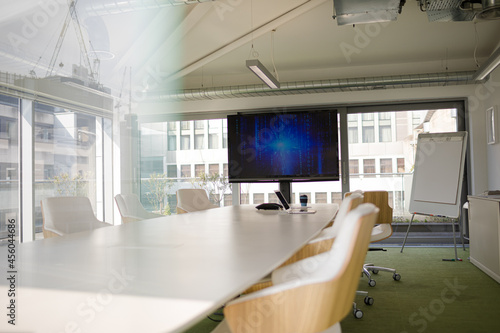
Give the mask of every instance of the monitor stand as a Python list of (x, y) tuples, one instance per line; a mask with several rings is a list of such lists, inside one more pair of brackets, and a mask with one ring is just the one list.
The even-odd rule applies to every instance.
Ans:
[(289, 181), (279, 181), (279, 189), (280, 191), (283, 195), (287, 202), (291, 205), (292, 202), (291, 197), (291, 182)]

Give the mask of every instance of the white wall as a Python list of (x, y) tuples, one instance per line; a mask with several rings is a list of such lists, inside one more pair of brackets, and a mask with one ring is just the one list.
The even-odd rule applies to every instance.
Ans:
[(489, 94), (487, 99), (482, 104), (482, 109), (481, 116), (484, 118), (485, 126), (487, 125), (486, 114), (486, 110), (491, 107), (495, 107), (497, 117), (495, 126), (497, 143), (490, 145), (486, 144), (486, 137), (484, 143), (486, 147), (487, 155), (488, 177), (488, 190), (500, 190), (500, 140), (498, 131), (500, 128), (498, 118), (500, 114), (500, 68), (497, 68), (491, 75), (488, 90)]
[(471, 184), (469, 194), (478, 194), (488, 189), (500, 189), (500, 173), (498, 172), (500, 155), (500, 143), (489, 147), (486, 143), (485, 128), (485, 109), (494, 104), (500, 107), (500, 69), (497, 69), (490, 81), (485, 84), (475, 85), (464, 85), (440, 87), (408, 88), (382, 90), (315, 94), (282, 96), (240, 98), (169, 103), (168, 107), (164, 104), (152, 104), (142, 105), (141, 108), (149, 114), (164, 114), (166, 107), (170, 110), (175, 110), (180, 113), (201, 113), (235, 112), (239, 110), (249, 110), (261, 108), (278, 107), (278, 108), (309, 105), (342, 105), (356, 103), (405, 102), (420, 100), (430, 100), (454, 98), (467, 98), (470, 113), (469, 124), (470, 145), (469, 150), (471, 158), (470, 164)]

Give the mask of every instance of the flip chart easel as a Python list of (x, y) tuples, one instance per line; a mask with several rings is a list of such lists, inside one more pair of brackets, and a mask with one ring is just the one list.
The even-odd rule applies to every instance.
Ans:
[[(408, 227), (401, 249), (402, 253), (415, 215), (438, 216), (452, 218), (458, 221), (461, 209), (461, 195), (467, 143), (467, 131), (446, 133), (426, 133), (418, 135), (413, 179), (409, 210), (413, 214)], [(452, 226), (455, 252), (455, 259), (450, 261), (456, 261), (460, 260), (457, 255), (455, 232), (455, 221)]]

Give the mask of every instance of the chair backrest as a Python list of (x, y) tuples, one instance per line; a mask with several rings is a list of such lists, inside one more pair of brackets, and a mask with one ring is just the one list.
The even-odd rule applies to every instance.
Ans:
[(122, 222), (125, 223), (132, 221), (136, 221), (140, 220), (153, 218), (163, 216), (161, 215), (146, 211), (140, 202), (139, 197), (135, 194), (116, 194), (115, 198), (119, 211), (122, 217)]
[(377, 242), (388, 238), (392, 235), (393, 231), (391, 223), (393, 219), (393, 209), (389, 206), (388, 195), (388, 191), (365, 191), (364, 194), (364, 202), (368, 203), (372, 203), (380, 209), (379, 215), (376, 224), (377, 226), (373, 229), (371, 238), (371, 242)]
[(348, 195), (343, 199), (335, 218), (332, 226), (324, 229), (321, 232), (314, 240), (317, 241), (323, 239), (330, 238), (334, 238), (338, 232), (348, 213), (360, 205), (363, 201), (363, 196), (361, 192), (353, 192)]
[(61, 236), (72, 233), (91, 230), (102, 227), (109, 226), (110, 224), (99, 221), (95, 216), (89, 198), (85, 197), (50, 197), (41, 200), (42, 213), (43, 217), (43, 228), (45, 237), (56, 236)]
[[(359, 281), (360, 272), (363, 266), (369, 243), (372, 230), (379, 210), (372, 204), (363, 204), (349, 213), (341, 227), (333, 245), (331, 251), (312, 257), (303, 260), (291, 265), (296, 269), (284, 267), (280, 270), (292, 269), (291, 276), (283, 282), (239, 298), (227, 304), (224, 311), (226, 320), (232, 331), (236, 332), (237, 328), (256, 333), (289, 333), (293, 332), (310, 333), (323, 331), (338, 323), (352, 311), (352, 306)], [(259, 317), (259, 322), (251, 327), (242, 327), (242, 324), (249, 323), (256, 312), (260, 313), (265, 308), (266, 315)]]
[(206, 191), (203, 189), (180, 189), (176, 191), (177, 201), (177, 212), (178, 214), (191, 212), (204, 210), (218, 207), (210, 202)]
[(388, 193), (387, 191), (366, 191), (362, 193), (364, 197), (363, 202), (366, 203), (371, 203), (378, 207), (380, 211), (377, 219), (376, 224), (391, 224), (393, 217), (393, 208), (389, 206)]

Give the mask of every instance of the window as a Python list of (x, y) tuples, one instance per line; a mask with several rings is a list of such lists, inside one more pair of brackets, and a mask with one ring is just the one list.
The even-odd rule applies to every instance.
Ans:
[(243, 191), (240, 195), (240, 203), (243, 204), (249, 204), (249, 193), (243, 193)]
[(169, 151), (173, 151), (177, 150), (177, 137), (174, 135), (168, 135), (168, 149)]
[(175, 122), (168, 122), (168, 123), (167, 127), (169, 131), (175, 131), (177, 127), (177, 123)]
[(226, 149), (228, 148), (228, 144), (227, 142), (228, 138), (228, 134), (227, 133), (223, 133), (223, 140), (222, 145), (223, 143), (223, 148)]
[(223, 148), (226, 149), (227, 149), (228, 146), (227, 145), (228, 136), (227, 127), (227, 119), (223, 119), (222, 124), (222, 140)]
[(213, 174), (219, 175), (219, 164), (209, 164), (209, 174), (211, 175), (215, 175)]
[(181, 130), (189, 130), (190, 128), (191, 121), (181, 121)]
[(197, 120), (193, 122), (195, 123), (195, 129), (197, 130), (204, 129), (204, 125), (205, 121), (201, 120)]
[(181, 145), (180, 149), (183, 150), (189, 150), (190, 148), (190, 136), (188, 135), (181, 135)]
[(205, 174), (205, 165), (203, 164), (195, 164), (195, 177), (199, 177), (201, 175)]
[[(13, 219), (20, 220), (18, 215), (19, 209), (19, 201), (14, 199), (18, 197), (19, 193), (18, 189), (19, 181), (18, 175), (19, 165), (18, 127), (18, 120), (19, 114), (17, 106), (18, 104), (18, 99), (0, 95), (0, 188), (0, 194), (3, 199), (0, 209), (0, 239), (8, 235), (7, 223), (9, 219)], [(15, 233), (19, 236), (19, 228)], [(7, 198), (14, 198), (11, 200), (4, 200)]]
[(253, 203), (256, 204), (264, 203), (264, 193), (254, 193), (253, 198)]
[(184, 178), (190, 178), (191, 176), (191, 166), (189, 165), (181, 165), (181, 177)]
[(351, 175), (355, 174), (359, 174), (359, 160), (349, 160), (349, 174)]
[(379, 113), (379, 142), (391, 142), (392, 140), (391, 118), (391, 113), (389, 112), (381, 112), (383, 113)]
[(397, 158), (397, 172), (400, 173), (404, 173), (405, 171), (405, 159), (403, 158)]
[(227, 178), (228, 176), (228, 163), (224, 163), (223, 166), (223, 176)]
[(380, 159), (380, 173), (392, 173), (392, 159), (388, 159), (382, 158), (384, 159)]
[(218, 134), (210, 134), (208, 135), (209, 145), (208, 149), (218, 149)]
[(332, 192), (331, 198), (333, 203), (340, 205), (342, 201), (342, 193), (340, 192)]
[(224, 206), (231, 206), (232, 204), (232, 194), (224, 194), (224, 200), (223, 198)]
[(375, 159), (364, 159), (363, 162), (363, 170), (364, 174), (373, 174), (376, 172), (375, 169)]
[(350, 144), (358, 143), (358, 115), (356, 114), (349, 114), (348, 117), (348, 140)]
[(315, 195), (315, 203), (327, 203), (327, 193), (325, 192), (316, 192)]
[(199, 150), (204, 149), (204, 135), (202, 134), (195, 134), (194, 137), (195, 145), (194, 149), (195, 149)]
[(170, 178), (177, 178), (177, 166), (175, 165), (168, 165), (167, 168), (167, 177)]
[(371, 143), (375, 142), (375, 135), (374, 118), (374, 114), (372, 113), (366, 113), (362, 114), (362, 137), (363, 143)]
[[(141, 161), (141, 166), (140, 170), (141, 174), (141, 178), (149, 178), (151, 174), (155, 173), (159, 173), (159, 174), (163, 173), (163, 161), (162, 157), (157, 157), (151, 156), (153, 157), (142, 158)], [(81, 163), (81, 160), (78, 160), (77, 163)]]

